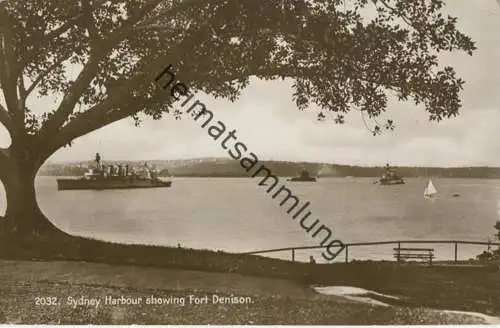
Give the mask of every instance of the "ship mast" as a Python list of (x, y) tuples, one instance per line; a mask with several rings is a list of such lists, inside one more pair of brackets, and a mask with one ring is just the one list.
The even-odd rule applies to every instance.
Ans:
[(97, 167), (100, 168), (101, 168), (101, 163), (100, 165), (101, 157), (99, 153), (96, 153), (95, 158), (96, 164), (97, 162)]

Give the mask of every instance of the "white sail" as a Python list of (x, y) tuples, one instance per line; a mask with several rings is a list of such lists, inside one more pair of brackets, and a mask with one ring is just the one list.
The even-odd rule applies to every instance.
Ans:
[(433, 180), (429, 180), (427, 185), (424, 191), (424, 197), (427, 198), (432, 198), (437, 194), (437, 190), (434, 185), (432, 181)]

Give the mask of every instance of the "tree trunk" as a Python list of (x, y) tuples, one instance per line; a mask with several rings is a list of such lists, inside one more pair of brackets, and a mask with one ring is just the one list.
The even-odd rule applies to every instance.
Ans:
[(40, 209), (37, 202), (34, 182), (36, 174), (40, 165), (35, 161), (24, 158), (22, 161), (14, 157), (11, 151), (3, 159), (0, 169), (0, 178), (4, 185), (7, 201), (7, 206), (6, 213), (1, 225), (1, 230), (2, 234), (36, 235), (48, 235), (57, 233), (65, 234), (54, 226), (45, 216)]

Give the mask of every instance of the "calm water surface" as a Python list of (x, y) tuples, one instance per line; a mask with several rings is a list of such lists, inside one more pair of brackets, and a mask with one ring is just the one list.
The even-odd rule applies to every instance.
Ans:
[[(256, 180), (245, 178), (175, 178), (171, 188), (123, 190), (87, 191), (57, 191), (56, 177), (37, 177), (37, 192), (40, 205), (45, 214), (61, 229), (73, 234), (87, 236), (110, 241), (167, 245), (222, 250), (236, 252), (304, 245), (316, 246), (320, 241), (308, 234), (265, 191), (264, 187), (259, 187)], [(304, 202), (310, 201), (311, 218), (317, 218), (331, 229), (335, 237), (345, 242), (377, 241), (403, 239), (450, 239), (486, 241), (494, 233), (493, 225), (499, 217), (500, 201), (500, 180), (452, 179), (434, 179), (434, 183), (439, 192), (437, 199), (429, 201), (422, 198), (427, 179), (407, 179), (407, 185), (381, 186), (372, 184), (373, 179), (355, 178), (324, 178), (315, 183), (288, 183), (289, 188)], [(393, 245), (349, 249), (349, 258), (391, 258)], [(460, 245), (459, 258), (466, 259), (482, 251), (485, 247)], [(454, 246), (431, 245), (436, 251), (437, 258), (451, 258)], [(297, 254), (298, 260), (306, 260), (311, 254), (320, 259), (320, 251), (301, 251)], [(290, 252), (270, 255), (276, 257), (290, 258)], [(0, 199), (5, 208), (5, 196), (3, 192)], [(452, 193), (460, 193), (462, 197), (452, 197)]]

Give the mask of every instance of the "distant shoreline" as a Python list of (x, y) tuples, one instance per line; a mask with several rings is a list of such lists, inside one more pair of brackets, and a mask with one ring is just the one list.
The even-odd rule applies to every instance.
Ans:
[[(228, 177), (232, 178), (241, 177), (249, 177), (248, 173), (243, 169), (238, 161), (227, 159), (205, 158), (207, 159), (136, 161), (103, 161), (104, 164), (121, 164), (139, 167), (146, 163), (159, 171), (159, 176), (166, 177), (170, 176), (183, 177)], [(297, 176), (301, 171), (306, 170), (313, 176), (326, 177), (357, 177), (376, 178), (382, 176), (386, 170), (384, 166), (361, 166), (303, 162), (268, 161), (259, 162), (264, 165), (278, 177), (290, 177)], [(420, 177), (500, 179), (500, 167), (425, 167), (393, 166), (392, 169), (400, 176), (404, 178)], [(92, 160), (73, 163), (63, 164), (45, 164), (41, 169), (38, 175), (51, 176), (82, 176), (87, 170), (96, 164)]]
[[(157, 177), (164, 178), (241, 178), (254, 179), (258, 177), (250, 177), (246, 175), (218, 175), (186, 174), (183, 175), (174, 175), (170, 176), (166, 175), (160, 175)], [(408, 177), (404, 177), (404, 179), (425, 178), (440, 179), (438, 178), (451, 179), (481, 179), (496, 180), (500, 180), (500, 177), (476, 177), (456, 176), (458, 177), (450, 176), (410, 176)], [(357, 178), (376, 179), (380, 176), (321, 176), (317, 179), (324, 179), (335, 178), (342, 179)], [(41, 173), (37, 176), (44, 177), (79, 177), (82, 175), (75, 174), (69, 175), (47, 174)], [(291, 176), (283, 175), (277, 177), (293, 177)]]

